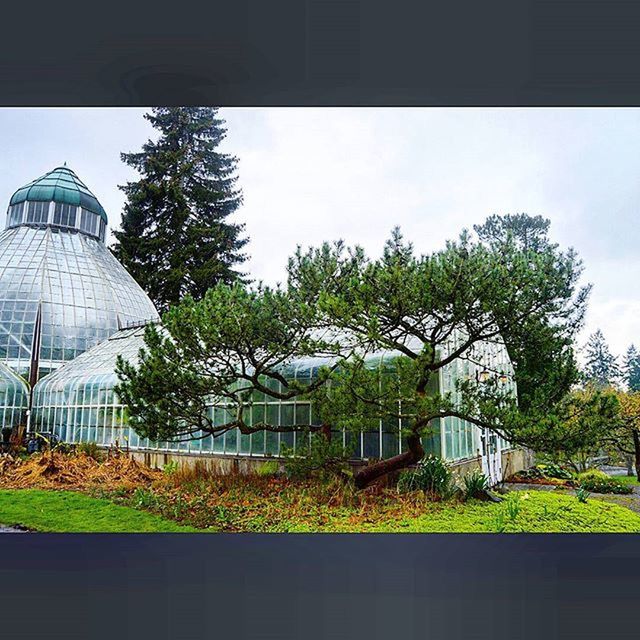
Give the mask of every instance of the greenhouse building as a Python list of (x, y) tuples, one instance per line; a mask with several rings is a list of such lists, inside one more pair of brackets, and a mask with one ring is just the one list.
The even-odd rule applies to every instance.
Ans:
[(32, 385), (41, 377), (105, 339), (128, 323), (157, 319), (157, 312), (146, 294), (114, 257), (105, 244), (107, 215), (97, 199), (69, 167), (63, 166), (53, 170), (16, 191), (10, 199), (5, 230), (0, 235), (0, 360)]
[[(10, 200), (5, 231), (0, 235), (0, 397), (2, 401), (2, 427), (25, 425), (31, 430), (53, 432), (63, 441), (71, 443), (92, 442), (104, 447), (121, 446), (156, 467), (176, 458), (186, 465), (198, 460), (218, 469), (249, 468), (267, 458), (281, 456), (284, 446), (296, 449), (298, 434), (261, 431), (247, 436), (233, 430), (214, 438), (210, 435), (185, 442), (153, 442), (140, 438), (128, 424), (127, 409), (115, 394), (117, 356), (134, 361), (143, 343), (145, 324), (160, 319), (151, 301), (105, 245), (108, 217), (97, 199), (72, 170), (63, 165), (17, 190)], [(510, 449), (505, 441), (455, 416), (434, 421), (432, 433), (424, 439), (424, 449), (461, 465), (480, 465), (493, 481), (501, 479), (506, 464), (514, 471), (526, 464), (519, 450)], [(504, 346), (493, 342), (477, 346), (472, 357), (454, 360), (439, 373), (434, 391), (455, 393), (457, 378), (493, 374), (513, 391), (511, 365)], [(390, 457), (403, 451), (402, 424), (382, 420), (375, 430), (357, 435), (336, 431), (355, 450), (354, 459), (361, 461)], [(281, 425), (316, 423), (310, 402), (277, 400), (262, 394), (253, 398), (249, 419)], [(312, 380), (325, 361), (318, 358), (290, 362), (283, 375), (298, 380)], [(214, 423), (226, 424), (229, 415), (226, 406), (212, 402), (208, 410)], [(369, 366), (380, 367), (396, 354), (388, 352), (369, 355)], [(448, 348), (455, 348), (455, 334)]]
[[(182, 442), (152, 442), (141, 438), (128, 426), (127, 407), (122, 405), (114, 389), (118, 381), (115, 369), (118, 355), (134, 362), (144, 343), (144, 326), (124, 329), (39, 381), (34, 390), (33, 409), (35, 422), (44, 430), (55, 432), (62, 440), (75, 443), (94, 442), (103, 447), (114, 446), (140, 452), (147, 463), (162, 465), (177, 455), (194, 459), (206, 457), (258, 460), (282, 455), (284, 446), (295, 451), (299, 433), (261, 431), (245, 436), (234, 429), (216, 437), (209, 435)], [(480, 460), (485, 473), (496, 482), (501, 479), (503, 459), (509, 452), (508, 442), (457, 417), (445, 417), (434, 422), (430, 434), (422, 439), (425, 451), (444, 457), (455, 463)], [(456, 392), (455, 380), (462, 377), (492, 375), (501, 379), (509, 392), (513, 391), (512, 368), (504, 348), (491, 343), (476, 346), (472, 358), (453, 360), (434, 381), (433, 392)], [(355, 459), (367, 460), (391, 457), (403, 452), (404, 446), (400, 421), (381, 421), (375, 430), (355, 435), (339, 430), (333, 433), (352, 448)], [(317, 424), (309, 401), (293, 400), (283, 401), (261, 393), (255, 395), (248, 410), (248, 424), (266, 421), (276, 425)], [(327, 361), (320, 357), (292, 361), (282, 372), (286, 379), (310, 382)], [(224, 404), (212, 402), (209, 408), (212, 423), (222, 425), (229, 421), (231, 415)], [(368, 366), (381, 367), (398, 353), (381, 352), (367, 357)]]

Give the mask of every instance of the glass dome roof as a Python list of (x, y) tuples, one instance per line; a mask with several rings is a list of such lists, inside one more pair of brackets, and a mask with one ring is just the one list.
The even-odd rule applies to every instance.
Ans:
[(17, 191), (10, 202), (7, 228), (0, 235), (0, 360), (25, 378), (33, 385), (38, 378), (77, 356), (128, 324), (157, 319), (158, 315), (152, 303), (142, 289), (120, 264), (103, 242), (106, 225), (106, 214), (93, 195), (69, 168), (61, 167)]
[(70, 168), (64, 166), (56, 168), (19, 189), (14, 193), (10, 200), (10, 206), (27, 201), (44, 201), (79, 206), (98, 215), (107, 223), (108, 219), (105, 211), (95, 196)]

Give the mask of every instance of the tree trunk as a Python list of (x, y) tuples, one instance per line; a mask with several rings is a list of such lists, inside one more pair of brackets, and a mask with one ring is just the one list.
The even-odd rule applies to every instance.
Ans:
[(320, 427), (320, 431), (327, 441), (327, 442), (331, 442), (332, 438), (332, 433), (330, 425), (324, 424)]
[(624, 456), (627, 468), (627, 476), (631, 477), (632, 476), (634, 475), (634, 468), (633, 470), (634, 462), (634, 456), (630, 454), (625, 454), (625, 456)]
[(636, 475), (639, 482), (640, 480), (640, 433), (634, 429), (632, 433), (634, 445), (635, 459), (635, 465)]
[(354, 478), (355, 486), (359, 489), (365, 488), (373, 482), (391, 472), (405, 468), (416, 463), (423, 458), (425, 452), (422, 446), (421, 440), (418, 435), (412, 435), (407, 438), (407, 443), (409, 450), (396, 456), (369, 465), (356, 474)]

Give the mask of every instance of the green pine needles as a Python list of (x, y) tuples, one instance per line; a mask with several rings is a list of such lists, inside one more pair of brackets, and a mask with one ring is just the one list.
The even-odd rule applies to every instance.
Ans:
[[(343, 431), (355, 436), (386, 423), (401, 431), (402, 453), (373, 463), (355, 475), (356, 487), (365, 487), (383, 475), (414, 465), (424, 457), (423, 439), (430, 435), (438, 419), (452, 415), (493, 431), (512, 442), (534, 446), (546, 440), (566, 417), (556, 409), (578, 377), (572, 343), (583, 317), (589, 288), (577, 285), (583, 267), (573, 251), (564, 252), (546, 239), (546, 227), (538, 219), (521, 216), (480, 228), (475, 239), (466, 231), (441, 250), (420, 256), (396, 228), (377, 259), (368, 258), (362, 248), (336, 242), (297, 252), (289, 261), (287, 283), (276, 288), (220, 281), (200, 296), (186, 296), (163, 316), (163, 326), (148, 326), (139, 362), (118, 361), (119, 396), (129, 406), (130, 424), (143, 436), (158, 441), (217, 436), (236, 428), (243, 436), (259, 432), (288, 433)], [(489, 383), (482, 384), (472, 375), (460, 375), (452, 389), (442, 391), (439, 383), (450, 364), (457, 361), (470, 372), (482, 365), (483, 349), (506, 350), (513, 367), (493, 374)], [(270, 414), (250, 410), (264, 401), (309, 404), (314, 419), (282, 423)], [(211, 404), (225, 408), (225, 419), (212, 419)], [(311, 362), (303, 379), (294, 374), (303, 362)]]
[(187, 295), (199, 300), (210, 287), (219, 282), (231, 283), (241, 275), (237, 267), (247, 259), (242, 251), (248, 240), (242, 236), (244, 226), (229, 221), (228, 217), (238, 209), (242, 201), (236, 173), (237, 158), (217, 150), (226, 135), (223, 120), (218, 117), (217, 109), (209, 107), (156, 107), (144, 116), (159, 133), (158, 139), (144, 144), (140, 153), (122, 153), (122, 160), (140, 173), (140, 178), (121, 187), (127, 198), (122, 219), (122, 229), (114, 232), (116, 242), (112, 248), (114, 254), (151, 298), (159, 311), (163, 312)]

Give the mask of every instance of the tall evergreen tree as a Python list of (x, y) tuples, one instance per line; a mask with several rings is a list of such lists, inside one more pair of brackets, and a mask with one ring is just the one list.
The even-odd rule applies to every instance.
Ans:
[(584, 376), (587, 380), (597, 385), (606, 386), (614, 383), (620, 376), (620, 368), (616, 358), (610, 351), (603, 334), (599, 328), (595, 333), (591, 334), (586, 345)]
[(160, 132), (159, 139), (144, 144), (140, 153), (121, 153), (122, 160), (141, 174), (140, 179), (120, 187), (127, 196), (121, 230), (114, 232), (117, 241), (112, 248), (114, 254), (146, 291), (161, 312), (176, 304), (187, 294), (200, 300), (209, 288), (220, 282), (229, 283), (243, 276), (234, 268), (246, 260), (242, 250), (248, 240), (241, 236), (245, 225), (229, 222), (227, 218), (239, 208), (242, 199), (241, 192), (236, 185), (236, 157), (217, 151), (226, 134), (223, 120), (217, 117), (217, 109), (209, 107), (156, 107), (143, 116)]
[(623, 359), (623, 367), (622, 367), (624, 379), (630, 391), (640, 391), (640, 354), (632, 343), (628, 349)]

